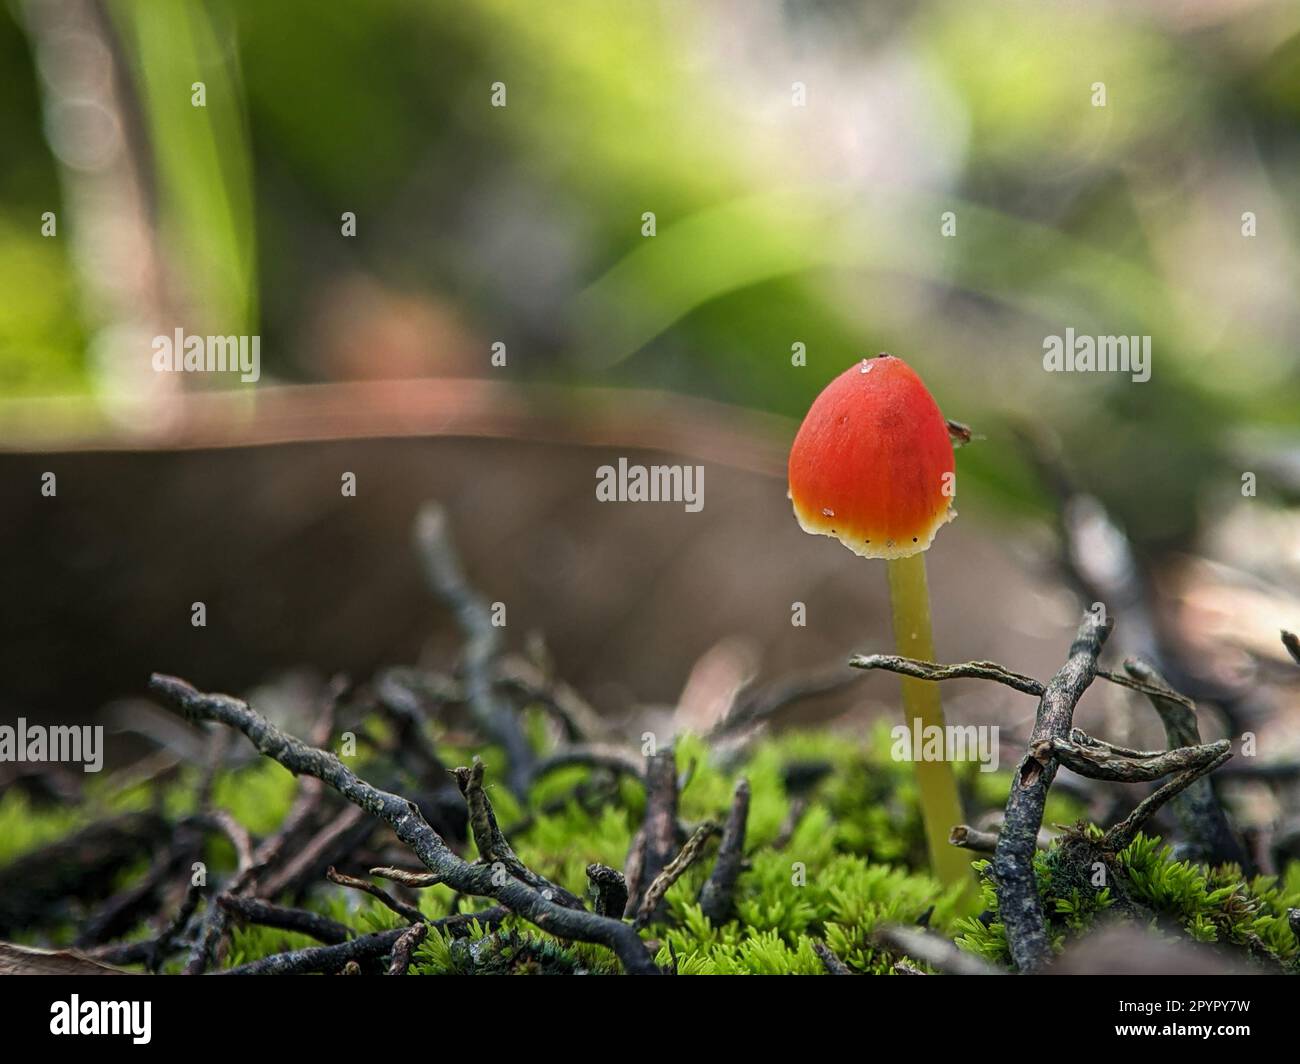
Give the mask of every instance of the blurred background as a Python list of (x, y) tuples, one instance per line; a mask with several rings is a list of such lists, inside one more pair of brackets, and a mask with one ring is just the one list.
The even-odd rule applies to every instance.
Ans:
[[(1103, 600), (1117, 617), (1116, 655), (1141, 650), (1207, 707), (1206, 733), (1256, 728), (1270, 758), (1300, 758), (1297, 675), (1277, 634), (1300, 620), (1300, 7), (1289, 0), (1149, 0), (1145, 3), (985, 2), (397, 2), (11, 0), (0, 7), (0, 536), (4, 593), (0, 712), (86, 721), (163, 669), (206, 687), (239, 692), (292, 670), (359, 673), (455, 649), (455, 635), (421, 586), (409, 528), (423, 499), (445, 502), (473, 582), (509, 608), (508, 642), (544, 632), (558, 671), (615, 719), (725, 702), (728, 689), (889, 647), (883, 568), (798, 531), (785, 498), (784, 457), (800, 415), (829, 379), (861, 356), (888, 349), (919, 370), (947, 415), (971, 425), (978, 439), (958, 452), (960, 516), (929, 552), (940, 657), (987, 658), (1045, 677), (1062, 661), (1082, 605)], [(618, 457), (705, 465), (705, 507), (596, 505), (594, 470)], [(151, 338), (175, 331), (261, 336), (261, 380), (153, 372)], [(1043, 338), (1069, 327), (1086, 334), (1151, 336), (1151, 379), (1043, 372)], [(1025, 725), (1033, 700), (962, 683), (949, 696), (955, 717)], [(893, 707), (897, 683), (880, 675), (803, 712), (817, 720)], [(1145, 727), (1126, 695), (1090, 694), (1114, 741)], [(207, 628), (190, 625), (192, 602), (207, 604)], [(793, 602), (807, 603), (808, 626), (790, 626)], [(41, 496), (42, 473), (57, 473), (57, 497)], [(342, 473), (357, 474), (356, 498), (340, 494)]]

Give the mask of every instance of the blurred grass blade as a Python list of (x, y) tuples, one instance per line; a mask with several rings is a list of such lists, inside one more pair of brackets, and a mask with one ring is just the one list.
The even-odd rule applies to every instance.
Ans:
[[(108, 9), (129, 53), (133, 54), (141, 82), (135, 87), (141, 99), (153, 162), (163, 236), (188, 289), (181, 302), (199, 308), (212, 328), (223, 333), (253, 331), (256, 322), (255, 243), (251, 182), (253, 174), (231, 28), (216, 25), (209, 5), (120, 0)], [(205, 106), (194, 106), (191, 87), (197, 82), (204, 83)], [(200, 323), (178, 322), (194, 332)]]

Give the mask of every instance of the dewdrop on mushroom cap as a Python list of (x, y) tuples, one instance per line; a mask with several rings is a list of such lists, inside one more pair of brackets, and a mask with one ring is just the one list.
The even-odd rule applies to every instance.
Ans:
[(858, 555), (870, 558), (900, 559), (928, 549), (939, 527), (954, 518), (955, 460), (947, 422), (919, 376), (899, 358), (883, 354), (854, 365), (830, 382), (812, 404), (793, 442), (788, 465), (789, 493), (799, 525), (808, 533), (833, 536)]

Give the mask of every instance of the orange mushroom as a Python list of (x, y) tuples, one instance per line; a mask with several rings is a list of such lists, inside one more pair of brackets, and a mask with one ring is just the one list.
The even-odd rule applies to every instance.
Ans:
[[(796, 436), (789, 459), (789, 492), (799, 524), (808, 533), (833, 536), (859, 556), (887, 559), (895, 642), (900, 655), (934, 661), (924, 555), (940, 527), (954, 517), (955, 465), (948, 424), (923, 382), (903, 360), (883, 353), (850, 368), (831, 381), (812, 404)], [(916, 766), (921, 805), (932, 866), (945, 883), (969, 881), (969, 859), (948, 843), (949, 829), (964, 822), (954, 772), (948, 762), (917, 761)], [(904, 676), (901, 689), (909, 726), (917, 718), (922, 728), (945, 726), (938, 685)]]
[(902, 360), (884, 353), (850, 368), (832, 381), (815, 400), (797, 434), (789, 459), (790, 493), (799, 525), (809, 533), (833, 536), (863, 557), (899, 559), (927, 550), (940, 526), (956, 516), (952, 508), (955, 463), (947, 423), (923, 382)]

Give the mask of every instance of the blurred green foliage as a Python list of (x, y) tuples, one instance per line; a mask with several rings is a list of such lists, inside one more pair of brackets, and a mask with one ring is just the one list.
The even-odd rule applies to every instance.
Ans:
[[(110, 0), (107, 26), (125, 84), (132, 159), (142, 171), (171, 304), (220, 332), (260, 331), (271, 376), (309, 380), (340, 371), (320, 350), (321, 315), (357, 277), (458, 324), (454, 333), (426, 333), (429, 373), (485, 373), (491, 340), (509, 340), (514, 377), (674, 389), (797, 416), (825, 382), (852, 359), (887, 348), (918, 366), (945, 409), (989, 438), (962, 456), (965, 504), (1033, 507), (1040, 496), (1006, 429), (1026, 415), (1058, 430), (1083, 481), (1110, 502), (1143, 545), (1177, 542), (1193, 529), (1198, 499), (1240, 473), (1234, 442), (1242, 425), (1272, 425), (1293, 445), (1300, 389), (1294, 292), (1299, 273), (1300, 16), (1292, 4), (1259, 0), (1223, 9), (1045, 7), (1023, 1), (864, 5), (830, 2), (743, 5), (583, 2), (541, 5), (485, 0), (454, 6), (383, 0), (355, 9), (288, 0), (181, 4)], [(89, 304), (66, 237), (97, 221), (65, 198), (70, 179), (42, 132), (41, 36), (0, 12), (0, 54), (12, 89), (0, 104), (8, 165), (0, 179), (0, 392), (51, 395), (99, 389), (90, 340), (113, 322)], [(1041, 338), (1069, 326), (1086, 333), (1153, 336), (1153, 379), (1042, 373)], [(367, 372), (384, 375), (384, 345), (364, 342), (401, 308), (356, 314)], [(38, 218), (46, 208), (71, 212), (58, 240), (41, 239)], [(357, 238), (340, 238), (342, 212), (357, 214)], [(1241, 235), (1242, 212), (1257, 213), (1259, 236)], [(793, 81), (807, 82), (807, 107), (792, 107)], [(207, 107), (190, 106), (194, 81), (206, 83)], [(957, 216), (956, 238), (939, 234), (944, 211)], [(792, 343), (807, 345), (807, 367), (791, 366)], [(490, 106), (496, 82), (507, 87), (508, 107)], [(640, 235), (646, 211), (656, 214), (656, 236)], [(1092, 106), (1097, 82), (1106, 84), (1106, 107)]]

